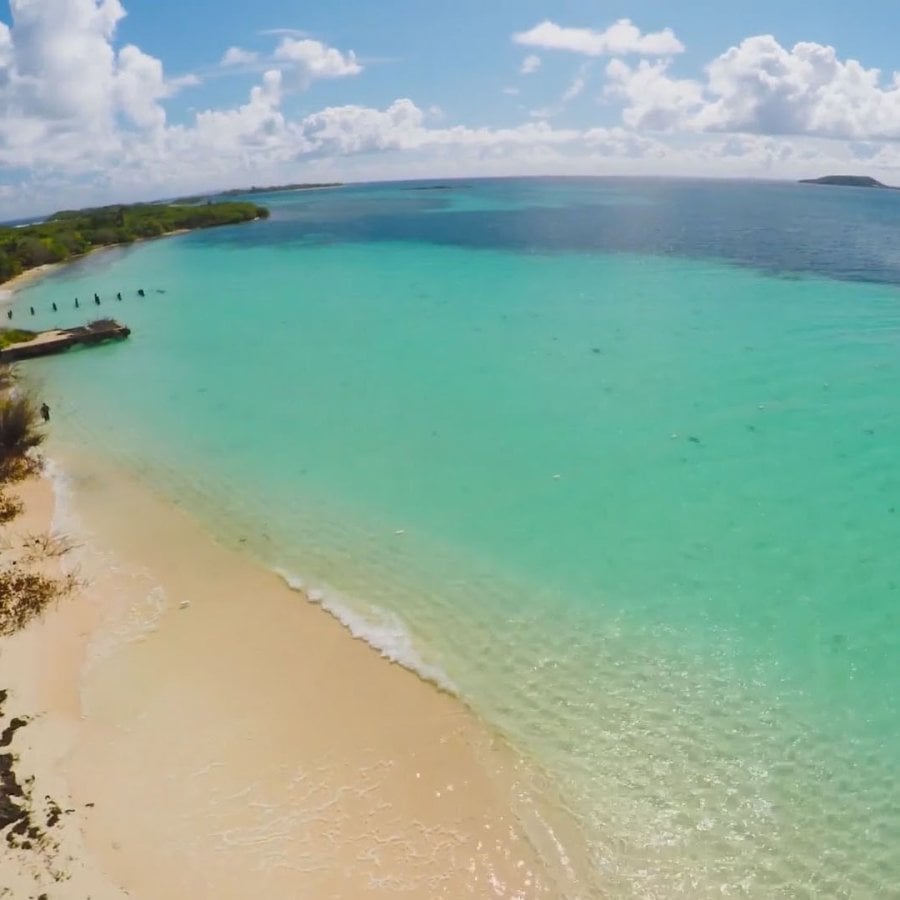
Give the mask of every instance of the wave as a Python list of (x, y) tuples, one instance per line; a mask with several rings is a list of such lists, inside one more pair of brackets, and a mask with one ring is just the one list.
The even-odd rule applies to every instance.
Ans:
[(51, 484), (54, 500), (51, 522), (51, 533), (56, 534), (66, 534), (80, 531), (83, 526), (75, 513), (72, 498), (72, 487), (71, 478), (61, 465), (51, 458), (45, 458), (43, 468), (44, 474)]
[(300, 594), (308, 601), (318, 605), (341, 623), (354, 637), (368, 644), (385, 658), (402, 666), (454, 696), (459, 696), (458, 688), (440, 667), (425, 661), (415, 647), (411, 632), (401, 618), (394, 613), (370, 606), (366, 613), (362, 613), (336, 590), (326, 587), (311, 587), (300, 578), (284, 570), (276, 568), (275, 572), (280, 576), (290, 589)]

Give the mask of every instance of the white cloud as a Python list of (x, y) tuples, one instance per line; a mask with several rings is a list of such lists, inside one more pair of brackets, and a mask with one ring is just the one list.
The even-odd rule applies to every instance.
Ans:
[(274, 53), (274, 60), (286, 64), (301, 88), (305, 88), (315, 79), (335, 79), (359, 74), (363, 69), (352, 50), (345, 54), (316, 40), (308, 39), (297, 40), (291, 37), (284, 37)]
[(0, 166), (31, 166), (51, 162), (77, 168), (87, 156), (117, 149), (128, 130), (157, 131), (165, 127), (166, 115), (162, 101), (195, 79), (166, 79), (161, 61), (128, 44), (117, 52), (112, 44), (117, 25), (126, 13), (118, 0), (11, 0), (12, 27), (0, 27)]
[(241, 66), (255, 63), (258, 59), (258, 53), (235, 46), (228, 48), (221, 60), (220, 65), (225, 66)]
[(518, 44), (553, 50), (562, 50), (593, 57), (636, 54), (647, 56), (667, 56), (683, 52), (685, 47), (670, 28), (644, 34), (630, 19), (623, 18), (602, 31), (585, 28), (563, 27), (549, 20), (540, 23), (527, 31), (514, 34), (512, 39)]
[(608, 80), (605, 92), (608, 96), (625, 100), (623, 119), (632, 128), (656, 131), (667, 131), (675, 129), (698, 111), (703, 103), (703, 89), (696, 81), (671, 79), (667, 73), (668, 64), (664, 62), (651, 63), (643, 60), (633, 68), (620, 60), (611, 60), (606, 69)]
[[(749, 38), (712, 61), (699, 78), (676, 78), (666, 57), (682, 46), (668, 30), (646, 35), (624, 20), (604, 32), (539, 26), (524, 36), (549, 48), (574, 50), (584, 57), (636, 53), (649, 57), (631, 64), (617, 58), (607, 61), (605, 99), (622, 105), (622, 126), (556, 128), (546, 121), (528, 121), (506, 128), (446, 124), (438, 110), (403, 96), (379, 108), (346, 102), (297, 117), (289, 115), (285, 97), (317, 80), (349, 78), (363, 70), (355, 55), (307, 38), (280, 34), (273, 53), (254, 56), (238, 46), (226, 51), (221, 64), (259, 73), (244, 102), (234, 107), (204, 109), (182, 124), (172, 125), (165, 112), (168, 99), (196, 78), (167, 76), (162, 62), (135, 46), (116, 43), (116, 28), (125, 13), (119, 0), (11, 0), (12, 28), (0, 24), (0, 168), (26, 173), (2, 191), (5, 212), (162, 196), (263, 181), (330, 180), (441, 175), (643, 173), (804, 176), (824, 171), (866, 171), (891, 183), (900, 164), (900, 76), (885, 77), (857, 62), (841, 60), (832, 48), (803, 43), (786, 50), (769, 36)], [(592, 60), (583, 59), (553, 107), (538, 111), (544, 120), (587, 91)]]
[(270, 70), (265, 73), (261, 84), (252, 88), (248, 102), (236, 109), (222, 111), (208, 110), (197, 114), (194, 127), (190, 129), (176, 129), (174, 133), (178, 144), (192, 144), (191, 153), (201, 152), (206, 158), (231, 154), (241, 154), (249, 148), (264, 149), (282, 142), (285, 129), (285, 120), (279, 109), (282, 98), (282, 76), (278, 70)]
[(290, 36), (296, 38), (301, 38), (308, 37), (308, 32), (300, 29), (282, 27), (262, 30), (259, 33), (263, 35), (278, 36)]
[(520, 92), (519, 88), (513, 87), (502, 87), (502, 93), (509, 96), (518, 96)]
[(900, 72), (885, 81), (878, 69), (867, 69), (856, 60), (841, 61), (833, 47), (803, 41), (786, 50), (772, 35), (752, 36), (718, 57), (706, 68), (704, 81), (671, 78), (666, 61), (651, 64), (644, 60), (634, 68), (614, 59), (607, 67), (608, 80), (607, 95), (625, 99), (624, 121), (635, 128), (786, 135), (811, 135), (848, 140), (900, 139)]
[(540, 57), (536, 55), (528, 55), (523, 59), (520, 69), (520, 75), (529, 75), (535, 73), (542, 66), (542, 61)]
[(582, 94), (587, 84), (589, 72), (588, 66), (584, 65), (580, 69), (561, 97), (561, 103), (565, 105)]

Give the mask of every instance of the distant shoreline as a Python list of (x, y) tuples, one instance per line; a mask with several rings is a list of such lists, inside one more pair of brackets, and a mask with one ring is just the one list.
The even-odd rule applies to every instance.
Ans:
[(249, 188), (233, 188), (218, 192), (212, 192), (182, 197), (170, 202), (179, 203), (195, 203), (205, 200), (210, 200), (217, 197), (237, 197), (251, 195), (311, 191), (346, 187), (344, 182), (327, 182), (325, 183), (291, 184), (260, 187), (254, 185)]
[(189, 233), (193, 229), (178, 229), (152, 237), (140, 238), (132, 242), (103, 245), (92, 248), (85, 253), (60, 262), (45, 264), (25, 271), (5, 282), (0, 283), (0, 308), (11, 304), (19, 291), (34, 284), (53, 273), (87, 258), (100, 252)]
[[(182, 234), (187, 234), (193, 231), (201, 231), (206, 228), (214, 228), (223, 225), (235, 225), (243, 223), (239, 221), (202, 225), (192, 228), (177, 228), (144, 237), (137, 237), (129, 241), (120, 241), (96, 245), (81, 253), (74, 254), (66, 259), (31, 267), (4, 281), (0, 279), (0, 306), (8, 305), (18, 291), (35, 283), (60, 268), (82, 260), (101, 250), (109, 250), (115, 247), (130, 247), (134, 245)], [(268, 215), (268, 210), (265, 210), (266, 215), (260, 215), (242, 221), (257, 222)]]

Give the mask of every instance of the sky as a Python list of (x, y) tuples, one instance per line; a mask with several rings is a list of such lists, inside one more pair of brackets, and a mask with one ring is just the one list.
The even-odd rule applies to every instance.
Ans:
[(900, 184), (900, 63), (895, 38), (900, 22), (897, 0), (681, 0), (250, 0), (0, 0), (0, 219), (93, 204), (165, 197), (220, 188), (294, 182), (555, 174), (792, 178), (835, 173), (865, 174)]

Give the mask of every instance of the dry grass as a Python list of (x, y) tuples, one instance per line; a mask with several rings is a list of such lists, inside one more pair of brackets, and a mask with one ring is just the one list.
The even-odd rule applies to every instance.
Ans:
[(71, 593), (78, 585), (77, 579), (71, 575), (59, 579), (46, 576), (13, 564), (0, 571), (0, 636), (5, 636), (15, 633), (41, 614), (53, 602)]
[[(48, 535), (27, 536), (20, 546), (12, 546), (8, 534), (4, 534), (1, 549), (4, 559), (0, 569), (0, 637), (16, 632), (42, 613), (52, 602), (70, 593), (78, 584), (75, 576), (51, 577), (41, 571), (41, 565), (68, 552), (72, 546), (68, 540)], [(0, 524), (7, 525), (23, 511), (22, 502), (4, 490), (4, 484), (19, 480), (40, 469), (40, 460), (33, 452), (45, 439), (37, 405), (32, 398), (14, 387), (14, 376), (8, 367), (0, 367)]]
[(35, 562), (50, 559), (58, 559), (70, 552), (78, 546), (71, 538), (65, 535), (58, 535), (42, 533), (29, 535), (23, 542), (25, 553), (24, 557), (26, 561)]
[(12, 497), (0, 488), (0, 524), (6, 524), (14, 519), (23, 511), (23, 504), (18, 498)]

